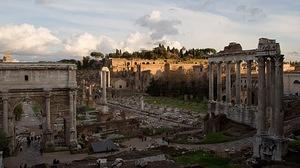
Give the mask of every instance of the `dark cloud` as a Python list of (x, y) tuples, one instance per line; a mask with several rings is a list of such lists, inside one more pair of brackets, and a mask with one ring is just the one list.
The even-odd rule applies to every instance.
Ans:
[(182, 23), (178, 20), (173, 20), (161, 19), (160, 12), (158, 11), (153, 11), (152, 13), (147, 15), (143, 16), (136, 21), (137, 24), (143, 27), (147, 28), (151, 30), (151, 38), (156, 40), (159, 39), (160, 39), (167, 35), (174, 35), (178, 34), (178, 30), (175, 26)]
[(266, 17), (266, 15), (264, 11), (263, 10), (263, 9), (255, 7), (251, 7), (244, 5), (239, 5), (236, 9), (237, 12), (241, 15), (244, 20), (249, 21), (254, 21), (262, 19)]

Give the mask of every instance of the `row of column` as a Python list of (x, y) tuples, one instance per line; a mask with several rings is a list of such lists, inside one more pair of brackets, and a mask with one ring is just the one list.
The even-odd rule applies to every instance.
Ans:
[[(272, 135), (278, 137), (283, 137), (283, 111), (282, 107), (283, 85), (283, 56), (279, 56), (269, 57), (259, 57), (258, 60), (258, 103), (257, 126), (257, 135), (263, 135), (267, 134)], [(271, 127), (267, 128), (267, 111), (270, 115), (270, 126)]]
[[(210, 103), (215, 101), (214, 94), (214, 64), (216, 64), (216, 68), (217, 90), (216, 88), (217, 93), (217, 97), (216, 101), (218, 102), (222, 102), (222, 62), (218, 62), (216, 63), (210, 62), (209, 65), (209, 99)], [(225, 69), (226, 80), (225, 84), (226, 90), (226, 102), (228, 105), (231, 104), (231, 68), (232, 62), (228, 61), (229, 62), (225, 62)], [(241, 74), (240, 70), (241, 66), (241, 61), (237, 61), (235, 62), (236, 68), (236, 104), (239, 105), (241, 104), (241, 96), (240, 98), (241, 90)], [(252, 82), (252, 78), (251, 74), (252, 68), (252, 61), (250, 60), (248, 61), (247, 62), (247, 105), (252, 105), (252, 96), (251, 92)]]

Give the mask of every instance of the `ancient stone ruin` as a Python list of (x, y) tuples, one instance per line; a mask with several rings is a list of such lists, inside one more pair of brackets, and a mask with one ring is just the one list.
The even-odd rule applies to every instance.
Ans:
[[(16, 122), (13, 112), (16, 106), (25, 101), (32, 101), (41, 106), (42, 125), (44, 145), (53, 147), (56, 145), (54, 137), (59, 137), (55, 124), (60, 124), (64, 133), (62, 139), (65, 146), (77, 147), (76, 118), (76, 98), (77, 93), (76, 88), (77, 88), (76, 77), (76, 66), (72, 64), (44, 63), (0, 63), (0, 92), (1, 90), (0, 99), (0, 113), (1, 123), (0, 128), (3, 129), (10, 139), (11, 143), (10, 149), (14, 149), (16, 144), (15, 126)], [(57, 123), (58, 119), (62, 123)]]
[[(283, 86), (283, 63), (284, 57), (281, 55), (279, 43), (274, 40), (264, 38), (260, 38), (257, 49), (247, 50), (243, 50), (240, 44), (232, 43), (225, 47), (224, 50), (214, 55), (208, 59), (209, 65), (209, 113), (211, 118), (219, 114), (224, 114), (229, 118), (238, 122), (246, 124), (251, 126), (256, 127), (257, 131), (255, 143), (253, 145), (253, 157), (268, 160), (281, 160), (287, 150), (287, 142), (283, 135), (284, 112), (282, 108)], [(255, 61), (258, 65), (258, 93), (257, 106), (253, 104), (252, 83), (252, 66)], [(241, 63), (247, 62), (247, 101), (241, 101)], [(222, 65), (225, 64), (226, 85), (225, 88), (225, 103), (222, 99)], [(232, 84), (231, 75), (232, 69), (235, 69), (235, 97), (232, 97)], [(217, 83), (217, 94), (214, 94), (214, 74), (216, 74)], [(231, 66), (235, 64), (235, 68)], [(216, 66), (216, 73), (214, 71)]]

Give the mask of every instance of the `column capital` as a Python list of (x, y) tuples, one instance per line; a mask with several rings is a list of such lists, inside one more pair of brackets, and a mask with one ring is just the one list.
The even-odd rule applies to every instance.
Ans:
[(273, 61), (275, 62), (275, 66), (282, 66), (283, 65), (283, 61), (284, 59), (283, 55), (281, 55), (273, 57)]
[(50, 98), (51, 96), (51, 92), (49, 91), (45, 91), (45, 96), (46, 98)]
[(265, 65), (266, 58), (264, 57), (258, 57), (258, 61), (257, 59), (258, 65), (260, 67), (264, 67)]
[(243, 60), (239, 60), (235, 61), (236, 64), (240, 64), (242, 61)]
[(4, 91), (2, 91), (2, 99), (3, 101), (7, 101), (8, 99), (8, 92)]

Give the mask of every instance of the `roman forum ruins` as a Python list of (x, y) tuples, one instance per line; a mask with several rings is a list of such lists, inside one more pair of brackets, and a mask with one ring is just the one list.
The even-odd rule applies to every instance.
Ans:
[(110, 72), (108, 68), (107, 67), (103, 67), (100, 72), (101, 76), (100, 74), (101, 81), (100, 85), (102, 89), (101, 103), (103, 107), (103, 112), (108, 112), (107, 99), (107, 87), (110, 87)]
[(56, 144), (55, 137), (58, 131), (57, 127), (61, 125), (63, 127), (61, 131), (65, 132), (62, 138), (65, 146), (77, 147), (76, 118), (76, 96), (77, 98), (76, 66), (72, 64), (46, 63), (0, 63), (0, 86), (1, 96), (0, 107), (1, 127), (10, 138), (11, 140), (11, 144), (10, 148), (13, 150), (16, 144), (15, 125), (16, 123), (14, 115), (14, 110), (16, 106), (25, 101), (30, 101), (38, 104), (41, 108), (42, 123), (44, 146), (55, 146)]
[[(264, 38), (260, 38), (257, 49), (249, 50), (242, 50), (241, 44), (231, 43), (218, 53), (208, 59), (209, 65), (209, 110), (210, 116), (219, 115), (217, 114), (224, 113), (229, 118), (238, 122), (246, 124), (251, 126), (256, 127), (257, 131), (255, 143), (253, 145), (253, 154), (255, 158), (267, 159), (268, 160), (282, 160), (282, 158), (286, 152), (287, 141), (283, 136), (283, 125), (284, 113), (282, 107), (283, 85), (283, 63), (284, 57), (281, 55), (279, 43), (274, 40)], [(256, 107), (252, 101), (252, 96), (251, 92), (252, 88), (252, 65), (255, 61), (258, 65), (258, 104)], [(241, 101), (241, 75), (240, 70), (242, 61), (247, 63), (247, 101)], [(225, 65), (225, 76), (226, 81), (225, 92), (226, 101), (222, 102), (222, 65)], [(235, 96), (232, 96), (232, 85), (231, 72), (235, 67)], [(217, 94), (214, 94), (214, 76), (216, 73), (217, 92)]]

